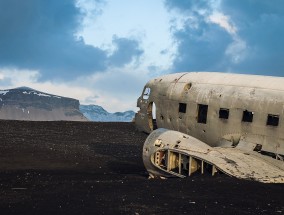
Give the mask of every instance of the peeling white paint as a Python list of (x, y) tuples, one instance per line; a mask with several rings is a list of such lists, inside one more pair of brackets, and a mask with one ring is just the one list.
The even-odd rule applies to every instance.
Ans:
[[(261, 175), (265, 176), (265, 171), (271, 169), (281, 167), (280, 175), (284, 177), (284, 162), (275, 159), (275, 155), (279, 155), (281, 159), (284, 158), (284, 135), (282, 131), (282, 118), (284, 118), (284, 77), (278, 77), (207, 72), (193, 72), (189, 73), (179, 73), (162, 76), (148, 82), (144, 87), (152, 89), (148, 99), (143, 99), (143, 91), (137, 101), (137, 105), (140, 109), (136, 115), (135, 119), (135, 123), (138, 129), (145, 132), (150, 133), (157, 128), (165, 128), (182, 132), (178, 135), (189, 135), (193, 138), (197, 139), (209, 147), (209, 151), (213, 151), (218, 155), (210, 162), (221, 168), (216, 161), (224, 155), (229, 159), (238, 163), (243, 172), (255, 171), (257, 165), (254, 162), (259, 162), (264, 169), (260, 170), (256, 180), (264, 182)], [(246, 158), (240, 151), (250, 155), (256, 153), (260, 158), (249, 157), (254, 164), (245, 166), (242, 161)], [(228, 117), (225, 118), (220, 116), (220, 109), (228, 110)], [(238, 145), (233, 151), (221, 148), (218, 151), (216, 147), (230, 147)], [(194, 155), (190, 149), (186, 149), (188, 155)], [(203, 157), (198, 155), (201, 159), (208, 161), (208, 157)], [(276, 116), (276, 118), (269, 121), (269, 116)], [(156, 111), (151, 107), (154, 102), (156, 106)], [(152, 111), (155, 111), (157, 118), (153, 117)], [(233, 173), (236, 178), (238, 173)], [(268, 179), (272, 183), (274, 179)], [(262, 154), (255, 152), (259, 150)], [(251, 175), (246, 178), (252, 177)]]

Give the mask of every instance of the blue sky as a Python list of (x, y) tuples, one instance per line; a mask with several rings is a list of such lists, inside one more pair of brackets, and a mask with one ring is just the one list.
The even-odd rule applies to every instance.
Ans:
[(137, 97), (139, 96), (144, 85), (151, 78), (168, 73), (190, 71), (213, 71), (256, 74), (279, 76), (284, 76), (284, 0), (178, 0), (59, 0), (0, 0), (0, 88), (4, 89), (22, 86), (28, 86), (46, 92), (79, 99), (82, 104), (96, 104), (101, 105), (109, 111), (135, 110)]

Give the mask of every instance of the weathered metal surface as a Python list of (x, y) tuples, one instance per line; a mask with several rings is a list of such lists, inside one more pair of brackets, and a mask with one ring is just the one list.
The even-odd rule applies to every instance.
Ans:
[(241, 150), (236, 147), (210, 147), (205, 143), (191, 136), (176, 131), (164, 129), (157, 129), (151, 133), (145, 142), (143, 150), (143, 158), (144, 164), (151, 176), (166, 176), (186, 177), (197, 172), (204, 173), (205, 166), (213, 175), (218, 171), (222, 172), (228, 175), (243, 179), (253, 180), (266, 183), (284, 183), (284, 163), (281, 161), (267, 157), (265, 159), (256, 152), (248, 152)]
[[(138, 98), (137, 105), (140, 109), (135, 117), (135, 122), (138, 129), (142, 131), (150, 133), (157, 128), (165, 128), (181, 132), (189, 135), (205, 143), (210, 147), (225, 147), (238, 146), (227, 156), (233, 156), (238, 150), (252, 152), (257, 151), (261, 152), (260, 157), (263, 153), (283, 161), (284, 149), (284, 122), (283, 118), (284, 108), (284, 78), (280, 77), (276, 77), (207, 72), (193, 72), (191, 73), (177, 73), (164, 76), (151, 80), (146, 84), (141, 96)], [(225, 153), (229, 153), (228, 149)]]

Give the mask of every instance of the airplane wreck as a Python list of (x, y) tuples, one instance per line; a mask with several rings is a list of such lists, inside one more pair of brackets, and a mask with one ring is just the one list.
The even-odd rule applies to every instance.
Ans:
[(147, 133), (151, 133), (145, 141), (143, 149), (143, 158), (144, 164), (151, 177), (186, 177), (195, 174), (203, 174), (207, 172), (213, 175), (219, 172), (242, 179), (253, 180), (266, 183), (284, 183), (284, 119), (284, 78), (264, 76), (206, 72), (192, 72), (190, 73), (179, 73), (162, 76), (149, 81), (145, 86), (141, 95), (138, 99), (137, 105), (140, 109), (135, 117), (135, 122), (138, 129)]

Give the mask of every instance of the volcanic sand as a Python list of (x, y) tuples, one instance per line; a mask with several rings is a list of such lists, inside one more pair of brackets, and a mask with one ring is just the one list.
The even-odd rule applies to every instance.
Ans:
[(149, 179), (142, 161), (142, 148), (147, 135), (136, 130), (133, 123), (72, 122), (68, 121), (49, 122), (9, 121), (1, 120), (0, 126), (0, 214), (136, 214), (272, 214), (284, 214), (284, 184), (264, 184), (252, 181), (239, 180), (219, 173), (213, 177), (209, 174), (201, 175), (197, 174), (185, 179), (170, 178), (165, 180), (159, 179)]

